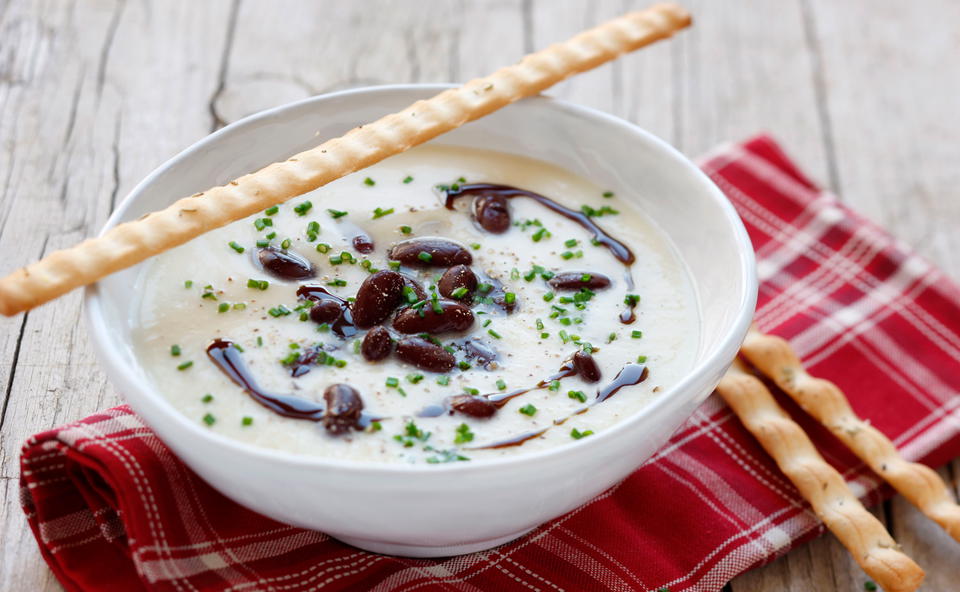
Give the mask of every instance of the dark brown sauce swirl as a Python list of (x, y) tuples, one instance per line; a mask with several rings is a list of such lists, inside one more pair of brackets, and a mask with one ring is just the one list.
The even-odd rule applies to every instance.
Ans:
[(545, 196), (529, 191), (505, 185), (480, 183), (460, 185), (457, 189), (446, 189), (446, 208), (452, 209), (456, 199), (461, 196), (481, 194), (486, 195), (497, 195), (504, 198), (525, 197), (532, 199), (547, 208), (576, 223), (592, 233), (594, 240), (608, 249), (614, 257), (625, 265), (631, 265), (635, 260), (635, 256), (627, 246), (609, 234), (584, 213), (566, 207)]
[[(645, 365), (637, 364), (628, 364), (622, 368), (612, 382), (597, 391), (597, 396), (592, 402), (563, 417), (553, 420), (552, 425), (535, 431), (528, 432), (503, 440), (484, 445), (469, 447), (468, 450), (498, 449), (522, 445), (526, 442), (542, 435), (547, 432), (550, 428), (562, 425), (571, 418), (586, 412), (594, 405), (604, 402), (625, 387), (642, 383), (648, 376), (648, 369)], [(503, 402), (521, 394), (540, 387), (544, 383), (548, 383), (557, 378), (548, 378), (538, 383), (538, 387), (520, 390), (502, 394)]]
[[(319, 422), (324, 420), (325, 404), (307, 400), (293, 395), (268, 392), (259, 385), (243, 361), (240, 350), (231, 341), (217, 338), (207, 348), (207, 355), (216, 367), (220, 370), (233, 382), (239, 386), (258, 403), (280, 415), (289, 418)], [(363, 412), (357, 425), (364, 427), (383, 418), (375, 418)]]
[(331, 329), (337, 335), (344, 338), (348, 338), (353, 336), (357, 333), (357, 329), (354, 323), (350, 306), (346, 300), (330, 292), (326, 288), (317, 285), (307, 284), (299, 287), (296, 293), (298, 297), (315, 302), (330, 301), (335, 303), (340, 306), (341, 312), (340, 316), (331, 323)]

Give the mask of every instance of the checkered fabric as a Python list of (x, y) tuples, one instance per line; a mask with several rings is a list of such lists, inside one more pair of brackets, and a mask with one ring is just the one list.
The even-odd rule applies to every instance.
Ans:
[[(464, 556), (431, 560), (395, 558), (358, 551), (318, 533), (287, 526), (249, 511), (220, 495), (180, 462), (128, 407), (115, 408), (32, 437), (22, 449), (22, 505), (42, 552), (56, 576), (68, 590), (250, 591), (255, 590), (627, 590), (716, 591), (738, 573), (768, 562), (824, 530), (807, 505), (718, 397), (712, 397), (681, 427), (668, 444), (626, 480), (580, 508), (496, 549)], [(745, 143), (721, 147), (703, 161), (703, 168), (736, 205), (756, 247), (762, 284), (756, 320), (762, 329), (788, 338), (814, 374), (834, 380), (849, 396), (854, 408), (893, 440), (907, 458), (938, 466), (960, 453), (960, 292), (938, 270), (808, 181), (769, 137), (759, 137)], [(869, 506), (891, 492), (826, 431), (781, 397), (781, 401)]]

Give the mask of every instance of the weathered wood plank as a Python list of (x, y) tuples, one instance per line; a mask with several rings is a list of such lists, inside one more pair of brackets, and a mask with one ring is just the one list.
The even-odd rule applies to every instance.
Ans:
[[(569, 79), (549, 90), (547, 94), (588, 106), (628, 119), (668, 141), (674, 140), (674, 74), (675, 51), (669, 42), (656, 44), (634, 54), (625, 56), (611, 64)], [(531, 48), (544, 47), (627, 11), (644, 7), (648, 2), (626, 2), (622, 0), (607, 0), (592, 2), (568, 0), (531, 0), (528, 14)]]
[[(858, 211), (877, 221), (955, 278), (960, 281), (960, 233), (960, 172), (956, 139), (960, 134), (960, 120), (955, 113), (960, 87), (960, 72), (955, 65), (960, 43), (954, 27), (943, 25), (960, 20), (960, 5), (949, 0), (930, 1), (917, 8), (890, 0), (865, 3), (841, 3), (811, 0), (809, 9), (815, 29), (815, 40), (822, 58), (826, 116), (831, 126), (837, 161), (839, 190)], [(960, 559), (960, 546), (900, 497), (893, 499), (890, 515), (898, 542), (928, 570), (926, 590), (956, 589), (955, 567)], [(960, 458), (939, 473), (953, 483), (955, 493), (959, 494)]]
[(799, 164), (821, 183), (829, 182), (829, 165), (817, 108), (817, 98), (814, 88), (815, 64), (809, 49), (799, 0), (772, 2), (764, 0), (739, 0), (735, 2), (712, 2), (708, 0), (693, 0), (686, 3), (695, 16), (695, 27), (677, 39), (683, 68), (679, 86), (678, 148), (695, 157), (725, 140), (740, 140), (759, 131), (769, 131), (788, 148)]
[[(3, 199), (0, 217), (0, 249), (4, 273), (52, 250), (68, 246), (96, 232), (115, 202), (156, 165), (209, 131), (212, 124), (208, 103), (216, 88), (231, 5), (225, 1), (198, 4), (186, 1), (155, 4), (115, 2), (39, 3), (20, 0), (7, 5), (0, 18), (0, 139), (0, 175)], [(4, 383), (6, 402), (0, 434), (0, 476), (2, 480), (3, 551), (0, 561), (0, 589), (21, 590), (57, 589), (36, 548), (18, 505), (17, 484), (19, 445), (31, 434), (119, 402), (95, 363), (80, 322), (80, 293), (75, 293), (24, 316), (3, 322), (3, 329), (23, 323), (22, 339), (15, 340), (4, 330), (0, 339), (0, 358), (9, 364), (16, 356), (15, 370)]]

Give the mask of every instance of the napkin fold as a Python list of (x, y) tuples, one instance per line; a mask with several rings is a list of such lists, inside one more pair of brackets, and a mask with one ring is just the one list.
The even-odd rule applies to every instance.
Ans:
[[(33, 436), (23, 447), (21, 461), (21, 503), (46, 561), (66, 590), (382, 590), (627, 590), (716, 591), (737, 574), (770, 561), (824, 531), (802, 498), (717, 396), (709, 398), (660, 451), (626, 480), (588, 503), (517, 540), (485, 552), (434, 560), (395, 558), (359, 551), (319, 533), (281, 524), (227, 500), (185, 467), (126, 405)], [(720, 147), (702, 161), (702, 168), (736, 205), (756, 249), (761, 286), (756, 320), (762, 329), (788, 338), (813, 374), (833, 380), (847, 393), (855, 410), (890, 437), (906, 458), (937, 466), (960, 454), (960, 291), (937, 269), (810, 182), (770, 137), (759, 136), (744, 143)], [(892, 493), (827, 431), (781, 396), (781, 403), (800, 421), (830, 463), (837, 467), (868, 506)]]

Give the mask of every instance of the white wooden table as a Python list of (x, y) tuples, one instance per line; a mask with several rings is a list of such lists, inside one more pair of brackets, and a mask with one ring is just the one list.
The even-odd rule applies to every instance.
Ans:
[[(642, 3), (619, 0), (451, 0), (279, 2), (263, 0), (0, 0), (0, 272), (4, 273), (95, 233), (119, 198), (158, 164), (213, 130), (252, 112), (318, 93), (370, 84), (467, 80)], [(738, 139), (763, 129), (772, 132), (811, 175), (960, 280), (960, 1), (936, 0), (908, 3), (897, 0), (689, 0), (696, 28), (675, 39), (563, 84), (552, 93), (637, 122), (694, 157), (726, 139)], [(54, 590), (59, 588), (42, 561), (18, 504), (18, 448), (29, 435), (120, 402), (95, 363), (80, 320), (80, 295), (76, 293), (28, 314), (0, 321), (0, 590)], [(866, 577), (829, 535), (730, 583), (733, 591), (862, 590)], [(929, 571), (925, 591), (956, 590), (960, 548), (898, 497), (875, 510), (905, 549)], [(957, 488), (960, 460), (940, 471)]]

